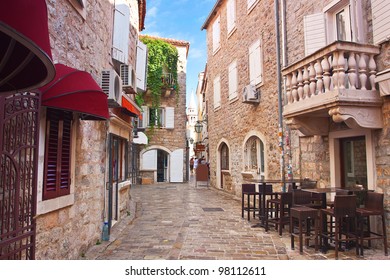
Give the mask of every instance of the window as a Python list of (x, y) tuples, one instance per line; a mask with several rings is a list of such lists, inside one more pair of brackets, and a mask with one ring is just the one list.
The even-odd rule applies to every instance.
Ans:
[(70, 189), (71, 179), (70, 181), (71, 147), (72, 113), (48, 108), (47, 113), (45, 155), (45, 163), (43, 196), (43, 200), (51, 199), (70, 194)]
[(218, 16), (213, 24), (212, 33), (213, 31), (213, 53), (215, 53), (219, 50), (220, 46), (220, 16)]
[(112, 58), (122, 63), (127, 64), (129, 59), (128, 56), (129, 40), (130, 10), (129, 6), (125, 3), (115, 4), (113, 39), (112, 54)]
[(253, 136), (248, 139), (248, 140), (245, 145), (244, 155), (245, 171), (254, 172), (258, 174), (264, 175), (264, 145), (262, 141), (257, 137)]
[(255, 86), (261, 83), (262, 81), (262, 64), (261, 45), (260, 40), (257, 40), (256, 42), (252, 44), (249, 48), (249, 66), (250, 84), (255, 85)]
[(238, 79), (237, 66), (237, 62), (235, 59), (229, 66), (229, 70), (228, 68), (229, 73), (228, 78), (229, 76), (229, 100), (234, 100), (237, 96)]
[(227, 5), (227, 31), (229, 35), (234, 29), (236, 24), (236, 0), (228, 0)]
[(221, 146), (221, 169), (224, 170), (229, 170), (229, 149), (225, 142)]
[(220, 107), (221, 105), (221, 101), (220, 84), (220, 76), (217, 76), (214, 80), (213, 86), (214, 92), (214, 109), (216, 109)]
[(142, 121), (139, 122), (138, 127), (141, 128), (146, 128), (152, 126), (162, 128), (170, 129), (174, 129), (174, 107), (166, 107), (157, 109), (153, 109), (146, 106), (142, 106)]
[(382, 43), (390, 38), (390, 28), (388, 28), (390, 25), (390, 5), (384, 3), (386, 2), (379, 0), (371, 0), (372, 16), (373, 26), (373, 30), (374, 44), (378, 44)]
[(361, 3), (348, 0), (341, 0), (339, 1), (334, 1), (323, 9), (324, 12), (305, 16), (304, 21), (305, 51), (306, 56), (331, 43), (337, 40), (364, 43), (365, 39), (363, 33), (363, 25), (364, 27)]

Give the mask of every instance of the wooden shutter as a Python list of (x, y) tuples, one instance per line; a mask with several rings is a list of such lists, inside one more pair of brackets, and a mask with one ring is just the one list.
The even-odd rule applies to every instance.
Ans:
[(156, 170), (157, 168), (157, 150), (149, 150), (142, 154), (142, 169), (145, 170)]
[(166, 129), (174, 129), (174, 107), (166, 107), (165, 110), (165, 116), (166, 120), (165, 125)]
[(119, 3), (115, 5), (114, 20), (113, 44), (112, 55), (113, 59), (123, 63), (128, 64), (128, 55), (129, 39), (130, 17), (130, 10), (129, 6), (125, 3)]
[(213, 52), (215, 52), (219, 49), (220, 45), (220, 16), (218, 16), (213, 24), (213, 30), (212, 28), (213, 36)]
[(137, 84), (137, 88), (142, 91), (146, 91), (147, 87), (147, 77), (148, 53), (147, 46), (140, 41), (138, 41), (137, 48), (137, 55), (136, 68)]
[(260, 40), (257, 40), (256, 42), (252, 44), (249, 48), (249, 64), (250, 80), (250, 84), (255, 85), (257, 85), (262, 82), (262, 62), (261, 49)]
[(237, 62), (235, 59), (229, 66), (229, 70), (228, 68), (229, 74), (229, 100), (231, 100), (237, 97), (237, 88), (238, 84), (237, 77), (238, 79), (237, 70)]
[(378, 44), (382, 43), (390, 38), (390, 6), (388, 0), (372, 0), (371, 3), (372, 8), (373, 28), (374, 44)]
[(148, 108), (147, 106), (141, 106), (142, 110), (142, 119), (139, 123), (139, 128), (146, 128), (148, 125), (148, 119), (149, 115)]
[(173, 151), (170, 156), (170, 182), (183, 182), (184, 156), (184, 151), (183, 149), (180, 149)]
[(50, 199), (69, 194), (70, 192), (71, 146), (72, 113), (51, 109), (47, 109), (47, 116), (46, 138), (45, 157), (45, 173), (43, 195), (43, 200)]
[(325, 46), (326, 46), (326, 31), (324, 14), (322, 13), (315, 14), (304, 16), (304, 29), (305, 51), (305, 57), (313, 53), (317, 50)]
[(220, 87), (220, 76), (217, 76), (214, 80), (213, 86), (214, 94), (214, 109), (220, 107), (221, 105)]
[(227, 7), (227, 32), (230, 33), (233, 29), (235, 27), (236, 21), (236, 0), (228, 0)]

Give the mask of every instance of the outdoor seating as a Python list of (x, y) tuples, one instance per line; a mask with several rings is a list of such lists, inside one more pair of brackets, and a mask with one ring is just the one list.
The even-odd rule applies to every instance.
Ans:
[[(384, 200), (384, 194), (375, 192), (367, 192), (363, 208), (356, 209), (358, 218), (360, 234), (360, 254), (363, 255), (363, 246), (364, 241), (368, 241), (368, 246), (371, 247), (371, 240), (379, 239), (383, 239), (384, 252), (387, 257), (388, 253), (387, 244), (386, 225), (385, 221)], [(380, 216), (382, 225), (382, 233), (375, 231), (371, 228), (370, 217), (374, 216)], [(367, 229), (363, 229), (366, 224)]]
[(321, 208), (321, 204), (317, 201), (313, 200), (313, 193), (312, 193), (298, 189), (292, 191), (293, 195), (293, 206), (305, 206), (313, 208), (320, 209)]
[(293, 206), (290, 210), (290, 223), (291, 245), (291, 249), (294, 249), (294, 238), (298, 236), (300, 253), (303, 254), (303, 238), (306, 242), (306, 246), (309, 246), (309, 240), (314, 238), (315, 242), (315, 251), (319, 250), (318, 249), (318, 242), (319, 220), (319, 216), (318, 214), (319, 210), (312, 208), (304, 206)]
[[(244, 213), (246, 210), (247, 214), (248, 222), (250, 219), (250, 213), (253, 212), (253, 217), (255, 217), (255, 214), (260, 212), (260, 194), (259, 192), (256, 192), (256, 185), (254, 184), (242, 184), (242, 218), (244, 218)], [(258, 199), (259, 200), (259, 204), (257, 207), (256, 204), (256, 199)], [(246, 198), (246, 206), (245, 203), (245, 196)]]
[[(334, 207), (332, 208), (321, 209), (321, 232), (320, 236), (321, 246), (329, 240), (334, 241), (335, 251), (335, 258), (338, 259), (339, 248), (341, 248), (341, 242), (345, 242), (347, 244), (353, 241), (356, 243), (356, 255), (360, 254), (359, 253), (358, 246), (358, 241), (356, 209), (356, 195), (336, 195), (334, 201)], [(327, 219), (329, 217), (333, 222), (330, 223), (331, 227), (324, 227), (324, 219)]]
[(265, 229), (267, 233), (269, 227), (269, 223), (273, 224), (281, 237), (284, 225), (290, 224), (290, 208), (292, 204), (292, 192), (282, 192), (280, 193), (276, 193), (275, 192), (276, 196), (272, 198), (267, 200), (267, 205), (265, 211)]

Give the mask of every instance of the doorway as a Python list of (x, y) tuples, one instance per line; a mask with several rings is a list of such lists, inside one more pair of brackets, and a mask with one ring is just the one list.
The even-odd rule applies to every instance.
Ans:
[(157, 149), (157, 182), (167, 182), (168, 180), (168, 153), (164, 151), (159, 149), (158, 151)]
[(341, 187), (344, 188), (353, 187), (357, 185), (360, 185), (367, 189), (367, 166), (366, 143), (365, 136), (358, 136), (360, 137), (340, 138), (340, 151), (341, 183)]

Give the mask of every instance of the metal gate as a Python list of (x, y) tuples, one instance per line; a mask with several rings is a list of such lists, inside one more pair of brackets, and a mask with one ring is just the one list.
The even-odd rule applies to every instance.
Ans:
[(20, 93), (8, 96), (0, 96), (0, 193), (0, 259), (35, 259), (35, 223), (34, 219), (36, 208), (37, 168), (39, 137), (39, 119), (40, 95), (33, 93)]

